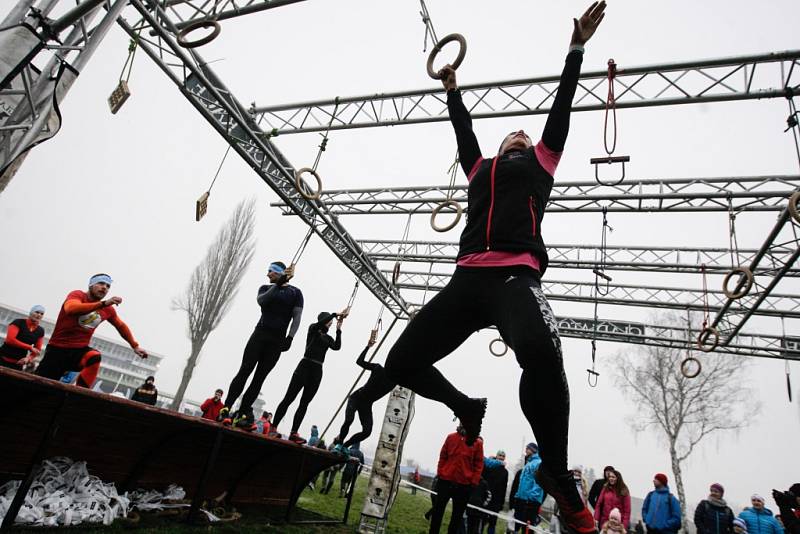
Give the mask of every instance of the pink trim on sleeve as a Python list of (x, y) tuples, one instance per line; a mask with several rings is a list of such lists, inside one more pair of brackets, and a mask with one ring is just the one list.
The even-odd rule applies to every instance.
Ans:
[(545, 170), (547, 172), (552, 176), (554, 176), (558, 164), (562, 156), (563, 152), (557, 152), (553, 151), (546, 146), (543, 141), (540, 140), (533, 149), (539, 162)]
[(471, 182), (480, 165), (483, 161), (484, 159), (483, 157), (479, 157), (477, 161), (476, 161), (467, 177), (468, 182)]

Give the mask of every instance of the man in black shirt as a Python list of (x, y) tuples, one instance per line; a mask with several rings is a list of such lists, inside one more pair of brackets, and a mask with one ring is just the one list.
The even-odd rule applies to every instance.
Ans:
[(5, 340), (0, 349), (0, 366), (21, 370), (40, 354), (45, 333), (40, 323), (45, 311), (44, 306), (36, 305), (31, 308), (28, 318), (14, 320), (8, 326)]

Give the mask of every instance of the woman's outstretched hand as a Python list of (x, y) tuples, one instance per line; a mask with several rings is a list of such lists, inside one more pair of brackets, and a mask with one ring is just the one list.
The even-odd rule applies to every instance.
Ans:
[(454, 68), (449, 64), (448, 64), (438, 71), (438, 74), (446, 91), (450, 92), (449, 91), (453, 89), (457, 89), (456, 72)]
[(578, 45), (583, 46), (594, 34), (597, 28), (603, 19), (606, 6), (605, 0), (594, 2), (579, 19), (573, 19), (574, 24), (574, 28), (571, 41), (571, 45)]

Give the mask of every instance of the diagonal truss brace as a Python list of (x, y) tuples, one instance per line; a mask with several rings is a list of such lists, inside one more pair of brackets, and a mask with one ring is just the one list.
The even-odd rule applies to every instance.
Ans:
[(133, 27), (121, 17), (117, 22), (133, 39), (140, 30), (149, 30), (158, 36), (157, 41), (141, 37), (138, 43), (146, 53), (181, 90), (184, 95), (200, 113), (278, 196), (293, 208), (297, 214), (365, 285), (397, 316), (406, 312), (407, 306), (397, 290), (390, 285), (339, 222), (327, 211), (322, 203), (304, 199), (294, 187), (294, 169), (280, 152), (268, 141), (258, 125), (196, 52), (183, 50), (174, 39), (175, 28), (160, 6), (140, 0), (130, 0), (131, 5), (142, 15), (142, 20)]
[[(599, 185), (596, 180), (559, 182), (554, 185), (547, 208), (548, 213), (559, 212), (600, 212), (605, 208), (609, 212), (728, 212), (730, 203), (734, 211), (783, 211), (789, 197), (800, 185), (800, 175), (774, 175), (770, 176), (629, 180), (613, 186)], [(321, 199), (334, 215), (385, 214), (431, 214), (436, 207), (451, 196), (466, 209), (467, 197), (467, 185), (461, 185), (451, 188), (446, 185), (436, 186), (396, 187), (361, 189), (331, 190), (322, 192)], [(284, 215), (294, 215), (293, 211), (284, 202), (273, 202), (272, 206), (280, 208)], [(454, 212), (454, 208), (446, 207), (441, 210), (442, 215)]]
[[(619, 91), (616, 97), (616, 108), (627, 108), (784, 97), (792, 90), (800, 89), (798, 69), (800, 50), (791, 50), (757, 55), (693, 61), (619, 69), (616, 75)], [(445, 96), (441, 88), (378, 94), (263, 107), (253, 107), (252, 111), (272, 129), (272, 135), (325, 131), (332, 120), (331, 130), (436, 122), (448, 120)], [(474, 119), (544, 114), (549, 112), (559, 81), (559, 75), (460, 86), (464, 101)], [(581, 74), (572, 111), (605, 110), (607, 69)]]
[[(730, 251), (726, 248), (668, 247), (642, 246), (607, 246), (607, 258), (604, 265), (607, 270), (676, 273), (700, 273), (703, 263), (707, 273), (724, 275), (731, 271)], [(360, 246), (373, 261), (395, 261), (454, 265), (458, 251), (458, 242), (381, 240), (360, 240)], [(590, 245), (556, 244), (547, 246), (551, 269), (594, 269), (598, 262), (598, 246)], [(776, 247), (770, 250), (770, 260), (776, 264), (787, 264), (794, 251), (787, 248)], [(748, 263), (759, 251), (755, 249), (739, 249), (740, 256)], [(800, 267), (789, 265), (784, 274), (789, 277), (800, 277)], [(759, 273), (763, 267), (757, 267), (755, 272)]]
[[(695, 289), (619, 284), (611, 284), (607, 287), (601, 286), (602, 294), (598, 294), (597, 300), (600, 304), (683, 310), (698, 312), (705, 311), (701, 289)], [(542, 287), (549, 300), (588, 303), (595, 303), (594, 282), (567, 281), (546, 279), (542, 281)], [(401, 269), (396, 284), (399, 289), (438, 292), (449, 282), (452, 274), (415, 271), (406, 271)], [(800, 295), (770, 293), (754, 314), (759, 315), (800, 319)], [(709, 311), (719, 312), (728, 299), (721, 290), (709, 290)], [(392, 277), (392, 271), (386, 270), (383, 275)]]

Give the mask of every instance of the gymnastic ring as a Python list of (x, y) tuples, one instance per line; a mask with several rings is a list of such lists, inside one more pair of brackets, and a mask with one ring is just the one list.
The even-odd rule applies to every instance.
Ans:
[[(302, 196), (308, 200), (315, 200), (319, 199), (322, 191), (322, 183), (319, 174), (312, 168), (305, 167), (295, 171), (295, 185), (297, 190)], [(317, 189), (311, 193), (308, 192), (308, 187), (302, 180), (302, 175), (305, 173), (309, 173), (314, 177), (317, 183)]]
[[(508, 350), (508, 346), (501, 337), (492, 340), (489, 345), (489, 349), (491, 354), (496, 357), (501, 357), (505, 355)], [(503, 348), (502, 352), (494, 348), (497, 342), (503, 343)]]
[[(451, 199), (449, 199), (442, 202), (435, 207), (431, 213), (430, 224), (433, 229), (438, 232), (447, 232), (456, 226), (460, 220), (463, 212), (463, 209), (459, 203)], [(440, 213), (442, 209), (447, 207), (454, 207), (456, 211), (456, 218), (450, 223), (443, 226), (438, 226), (436, 223), (436, 218)]]
[(426, 67), (429, 76), (434, 79), (441, 79), (438, 73), (433, 70), (433, 63), (435, 58), (445, 45), (453, 41), (458, 41), (460, 45), (460, 49), (458, 55), (454, 61), (450, 64), (453, 69), (457, 69), (464, 60), (467, 48), (466, 40), (464, 36), (458, 33), (452, 33), (441, 39), (432, 49), (428, 58)]
[[(177, 37), (177, 41), (180, 46), (184, 48), (194, 48), (202, 46), (211, 42), (218, 36), (221, 30), (220, 24), (214, 20), (200, 20), (191, 23), (179, 31)], [(202, 38), (192, 41), (188, 40), (187, 37), (191, 32), (204, 28), (211, 28), (212, 32), (208, 35)]]
[(392, 273), (392, 285), (396, 285), (399, 278), (401, 265), (400, 261), (396, 261), (393, 268)]
[(800, 204), (800, 190), (793, 192), (790, 198), (788, 207), (789, 213), (796, 223), (800, 223), (800, 208), (798, 208), (798, 204)]
[[(689, 378), (694, 378), (698, 376), (702, 370), (702, 366), (700, 361), (696, 358), (690, 356), (681, 361), (681, 373), (684, 377)], [(696, 372), (692, 373), (688, 372), (688, 364), (693, 362), (697, 364), (697, 368)]]
[(409, 321), (413, 320), (419, 312), (422, 309), (417, 307), (416, 307), (414, 308), (409, 310), (408, 314), (409, 316)]
[[(741, 298), (747, 294), (751, 288), (753, 283), (753, 275), (751, 270), (746, 267), (739, 266), (731, 270), (725, 277), (723, 281), (723, 292), (729, 299), (736, 300)], [(728, 288), (728, 283), (733, 275), (740, 274), (744, 276), (747, 281), (739, 292), (730, 291)]]
[[(704, 328), (699, 334), (697, 340), (697, 345), (699, 349), (704, 352), (711, 352), (718, 346), (719, 342), (719, 333), (717, 329), (709, 326)], [(711, 335), (713, 338), (713, 343), (710, 345), (705, 345)]]

